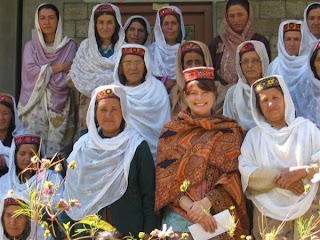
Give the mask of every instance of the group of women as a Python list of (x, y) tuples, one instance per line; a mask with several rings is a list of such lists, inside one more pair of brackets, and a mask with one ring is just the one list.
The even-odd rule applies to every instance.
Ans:
[[(87, 37), (78, 48), (75, 42), (64, 35), (58, 10), (53, 4), (42, 4), (37, 8), (32, 40), (26, 44), (23, 57), (21, 93), (17, 109), (14, 98), (7, 94), (0, 94), (0, 165), (1, 169), (0, 188), (1, 239), (33, 239), (44, 232), (25, 216), (14, 218), (14, 211), (21, 208), (21, 203), (30, 204), (29, 192), (39, 184), (39, 178), (52, 183), (56, 192), (51, 194), (55, 205), (61, 198), (78, 200), (83, 207), (68, 209), (63, 217), (67, 221), (78, 221), (91, 214), (98, 214), (117, 228), (122, 235), (136, 235), (141, 231), (149, 233), (163, 223), (172, 226), (176, 233), (188, 232), (191, 224), (198, 223), (208, 232), (214, 232), (219, 224), (212, 216), (233, 206), (237, 223), (234, 238), (252, 233), (255, 239), (262, 239), (258, 220), (263, 212), (267, 230), (277, 226), (283, 221), (287, 222), (278, 235), (290, 239), (299, 239), (296, 219), (301, 216), (308, 217), (317, 212), (318, 183), (310, 181), (319, 170), (320, 158), (320, 82), (320, 43), (318, 39), (320, 30), (320, 3), (309, 4), (305, 12), (305, 21), (291, 20), (282, 22), (279, 27), (278, 56), (270, 65), (270, 49), (267, 39), (254, 31), (252, 6), (248, 0), (228, 0), (225, 7), (224, 34), (215, 38), (208, 47), (200, 41), (184, 41), (185, 31), (182, 13), (179, 8), (172, 6), (162, 7), (156, 14), (153, 44), (149, 22), (144, 17), (137, 15), (130, 17), (122, 27), (120, 9), (112, 4), (98, 4), (92, 10)], [(76, 169), (67, 169), (65, 182), (59, 173), (43, 168), (36, 172), (33, 165), (35, 153), (48, 158), (55, 156), (65, 157), (67, 162), (76, 161)], [(179, 189), (186, 179), (190, 182), (187, 194)], [(213, 239), (228, 239), (228, 235), (224, 233)], [(304, 192), (304, 185), (310, 183), (310, 191)], [(79, 138), (72, 147), (76, 130)]]

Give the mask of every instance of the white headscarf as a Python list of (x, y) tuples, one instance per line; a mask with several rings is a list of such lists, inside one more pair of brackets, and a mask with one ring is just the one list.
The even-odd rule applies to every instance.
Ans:
[(317, 39), (311, 32), (308, 26), (307, 21), (307, 14), (308, 10), (311, 6), (315, 4), (320, 5), (320, 2), (314, 2), (312, 3), (311, 3), (305, 8), (304, 13), (304, 22), (306, 23), (308, 31), (306, 32), (309, 34), (309, 38), (311, 42), (310, 41), (311, 46), (313, 42), (317, 41)]
[[(5, 199), (10, 198), (12, 198), (20, 200), (26, 203), (29, 203), (28, 198), (24, 197), (26, 196), (17, 195), (15, 192), (13, 195), (9, 195), (7, 192), (5, 195), (4, 194), (0, 200), (0, 217), (2, 220), (2, 216), (4, 212), (4, 205)], [(32, 223), (30, 227), (31, 227), (30, 235), (28, 236), (27, 240), (31, 240), (35, 239), (35, 231), (34, 233), (35, 227), (33, 223)], [(0, 226), (0, 239), (3, 240), (8, 240), (4, 233), (4, 228), (1, 223)], [(40, 235), (39, 235), (37, 236), (39, 237), (44, 237)], [(41, 238), (37, 238), (39, 239)]]
[(69, 73), (67, 77), (67, 81), (73, 80), (72, 81), (77, 89), (77, 90), (88, 97), (91, 97), (93, 90), (97, 87), (104, 85), (111, 84), (113, 80), (114, 63), (118, 52), (125, 39), (125, 34), (122, 25), (120, 12), (118, 7), (112, 4), (107, 3), (115, 10), (116, 16), (116, 20), (120, 27), (119, 32), (119, 38), (117, 42), (114, 47), (114, 54), (108, 58), (102, 56), (99, 51), (95, 35), (95, 30), (94, 13), (97, 8), (102, 4), (98, 4), (93, 8), (89, 24), (88, 37), (81, 43), (76, 55), (74, 59)]
[[(0, 178), (1, 194), (6, 193), (10, 190), (13, 190), (17, 194), (23, 196), (29, 196), (31, 186), (38, 189), (40, 191), (41, 186), (44, 181), (51, 181), (55, 187), (59, 186), (63, 179), (61, 175), (49, 169), (45, 170), (45, 175), (41, 174), (44, 171), (39, 171), (24, 183), (21, 183), (17, 175), (16, 170), (15, 158), (16, 146), (13, 139), (12, 143), (9, 156), (9, 161), (8, 166), (9, 170), (7, 174), (6, 174)], [(53, 202), (53, 207), (58, 202), (62, 195), (63, 189), (63, 185), (55, 192), (55, 198)]]
[[(268, 68), (267, 75), (275, 75), (275, 74), (283, 76), (286, 82), (286, 84), (290, 92), (291, 96), (294, 96), (297, 83), (301, 81), (305, 82), (308, 77), (308, 64), (306, 64), (308, 61), (309, 48), (310, 40), (308, 32), (308, 28), (306, 24), (302, 21), (296, 20), (286, 20), (281, 23), (279, 28), (278, 43), (278, 56), (275, 60), (271, 62)], [(299, 54), (298, 56), (290, 56), (287, 52), (284, 45), (284, 25), (293, 22), (301, 25), (301, 35), (302, 35), (300, 47)]]
[(118, 73), (118, 70), (122, 54), (119, 54), (115, 67), (114, 80), (116, 84), (121, 86), (126, 91), (128, 106), (128, 113), (131, 121), (130, 122), (135, 129), (147, 142), (150, 148), (154, 161), (156, 161), (157, 146), (160, 134), (164, 124), (170, 121), (170, 104), (167, 92), (163, 84), (151, 74), (152, 67), (148, 50), (143, 46), (136, 44), (129, 44), (122, 46), (121, 51), (122, 53), (122, 48), (143, 48), (145, 51), (144, 60), (147, 72), (144, 82), (135, 87), (125, 86), (121, 84)]
[(276, 187), (265, 193), (255, 195), (251, 195), (246, 191), (251, 173), (258, 168), (263, 167), (274, 169), (280, 169), (298, 166), (304, 166), (320, 162), (320, 132), (314, 124), (307, 120), (301, 117), (295, 118), (295, 112), (293, 103), (291, 99), (290, 94), (282, 77), (277, 75), (284, 96), (285, 106), (285, 118), (287, 126), (277, 130), (270, 125), (259, 111), (256, 105), (256, 96), (252, 87), (251, 90), (251, 108), (253, 116), (257, 126), (251, 129), (247, 134), (241, 148), (241, 154), (239, 157), (239, 169), (241, 174), (242, 186), (244, 191), (259, 210), (263, 207), (264, 214), (268, 217), (281, 221), (285, 219), (288, 220), (293, 220), (305, 214), (310, 207), (319, 187), (319, 183), (311, 183), (311, 190), (299, 199), (300, 196), (295, 195), (291, 191)]
[[(65, 184), (64, 199), (74, 198), (78, 200), (83, 206), (79, 209), (73, 210), (66, 212), (73, 220), (79, 220), (88, 215), (95, 214), (101, 209), (111, 204), (119, 199), (125, 192), (127, 188), (130, 165), (138, 146), (143, 140), (141, 136), (130, 126), (130, 121), (128, 118), (128, 114), (125, 91), (118, 86), (110, 85), (100, 87), (94, 90), (87, 114), (87, 119), (88, 133), (82, 136), (75, 144), (72, 152), (67, 160), (69, 162), (75, 159), (77, 167), (73, 170), (68, 169)], [(106, 89), (113, 89), (114, 92), (120, 99), (123, 116), (126, 123), (125, 129), (117, 136), (110, 138), (102, 138), (99, 134), (99, 130), (96, 125), (95, 118), (95, 112), (96, 98), (98, 93)]]
[[(296, 104), (296, 112), (297, 116), (301, 116), (308, 119), (314, 123), (320, 128), (320, 80), (316, 78), (311, 68), (310, 62), (309, 60), (307, 64), (309, 68), (309, 79), (305, 82), (299, 81), (297, 85), (296, 98), (295, 100)], [(310, 53), (310, 59), (313, 54), (317, 49), (320, 43), (319, 39), (312, 47)]]
[(162, 8), (158, 11), (156, 15), (156, 20), (154, 28), (154, 33), (155, 41), (151, 46), (150, 44), (149, 50), (152, 62), (152, 72), (154, 76), (161, 77), (166, 76), (171, 79), (176, 79), (176, 69), (175, 62), (177, 53), (180, 43), (176, 43), (175, 45), (171, 46), (167, 44), (161, 27), (161, 21), (159, 13), (163, 8), (171, 8), (179, 14), (180, 18), (180, 26), (182, 34), (182, 41), (184, 41), (185, 35), (185, 30), (183, 18), (181, 11), (178, 7), (174, 6), (167, 6)]
[(251, 109), (250, 104), (250, 86), (247, 81), (247, 80), (242, 71), (240, 63), (240, 57), (239, 53), (243, 46), (248, 43), (252, 43), (256, 52), (260, 58), (262, 67), (262, 75), (265, 76), (269, 62), (268, 54), (266, 50), (265, 46), (262, 42), (258, 41), (251, 40), (242, 43), (237, 47), (236, 56), (236, 68), (238, 76), (238, 80), (237, 84), (231, 87), (228, 91), (224, 102), (223, 111), (223, 115), (231, 118), (236, 120), (239, 125), (246, 131), (247, 131), (256, 125), (252, 117)]
[(62, 26), (62, 16), (59, 16), (58, 24), (57, 27), (53, 46), (47, 46), (44, 40), (43, 34), (40, 27), (39, 22), (39, 18), (38, 14), (39, 10), (42, 6), (48, 4), (46, 3), (40, 5), (39, 6), (36, 11), (35, 16), (35, 29), (32, 30), (35, 31), (38, 36), (38, 38), (43, 49), (48, 53), (53, 53), (65, 46), (70, 40), (71, 39), (66, 36), (64, 36)]
[(152, 36), (150, 24), (146, 18), (140, 15), (134, 15), (130, 17), (129, 17), (123, 26), (125, 33), (130, 24), (132, 19), (139, 18), (143, 20), (145, 22), (146, 26), (147, 38), (144, 44), (142, 44), (146, 47), (148, 47), (152, 42)]

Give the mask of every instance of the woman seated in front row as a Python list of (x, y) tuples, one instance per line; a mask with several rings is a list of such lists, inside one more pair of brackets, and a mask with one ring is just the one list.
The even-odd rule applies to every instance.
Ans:
[(140, 231), (148, 233), (159, 227), (157, 218), (154, 213), (155, 172), (153, 159), (147, 143), (131, 126), (128, 114), (126, 95), (124, 90), (118, 86), (110, 85), (100, 87), (94, 90), (87, 114), (88, 133), (82, 136), (76, 143), (72, 152), (67, 160), (69, 162), (75, 159), (77, 167), (73, 170), (68, 169), (65, 184), (64, 199), (75, 198), (83, 205), (80, 209), (73, 210), (66, 212), (72, 220), (76, 221), (93, 214), (99, 214), (125, 236), (130, 234), (137, 236)]
[[(281, 76), (274, 75), (257, 80), (251, 87), (251, 110), (256, 126), (248, 132), (242, 145), (239, 160), (239, 168), (241, 175), (243, 190), (254, 205), (253, 216), (253, 234), (255, 239), (264, 239), (261, 235), (261, 231), (270, 230), (279, 226), (282, 221), (287, 221), (277, 236), (286, 239), (300, 239), (297, 220), (301, 216), (305, 219), (309, 219), (311, 215), (318, 215), (318, 202), (320, 198), (318, 191), (319, 183), (312, 183), (310, 191), (304, 192), (304, 185), (309, 183), (315, 173), (319, 171), (320, 155), (320, 130), (310, 121), (301, 117), (295, 118), (295, 108), (286, 84)], [(266, 218), (264, 221), (265, 225), (261, 226), (261, 211)], [(320, 230), (319, 226), (313, 231)]]
[[(235, 232), (235, 238), (239, 239), (242, 234), (248, 235), (249, 221), (246, 209), (246, 201), (241, 190), (240, 175), (238, 168), (238, 157), (240, 153), (240, 147), (242, 140), (242, 131), (238, 124), (232, 120), (212, 112), (212, 107), (217, 96), (214, 80), (214, 68), (198, 67), (184, 70), (185, 85), (184, 92), (188, 108), (183, 110), (171, 121), (165, 125), (161, 133), (159, 141), (156, 170), (156, 198), (155, 211), (163, 210), (163, 222), (172, 227), (177, 232), (188, 232), (188, 226), (198, 222), (207, 232), (215, 232), (218, 223), (210, 214), (215, 214), (235, 206), (235, 215), (238, 222)], [(186, 180), (190, 181), (190, 187), (189, 192), (193, 199), (180, 191), (180, 185)], [(210, 209), (209, 215), (203, 209)], [(222, 237), (227, 237), (225, 233)]]

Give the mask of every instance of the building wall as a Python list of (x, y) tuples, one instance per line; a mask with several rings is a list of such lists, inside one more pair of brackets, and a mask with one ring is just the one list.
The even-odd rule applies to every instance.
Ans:
[[(0, 92), (8, 92), (14, 94), (20, 80), (19, 71), (18, 74), (15, 67), (19, 65), (23, 47), (27, 41), (31, 39), (31, 33), (34, 23), (34, 16), (36, 8), (45, 1), (41, 0), (0, 0), (0, 54), (2, 57), (0, 59)], [(272, 58), (277, 57), (277, 41), (278, 29), (280, 22), (286, 19), (302, 19), (304, 10), (307, 5), (314, 1), (306, 0), (251, 0), (253, 6), (255, 19), (254, 24), (255, 30), (269, 39), (272, 52)], [(102, 1), (90, 0), (50, 0), (45, 2), (53, 3), (59, 8), (60, 12), (64, 19), (64, 28), (65, 32), (68, 36), (74, 38), (79, 44), (87, 35), (89, 20), (93, 6)], [(220, 34), (223, 30), (222, 18), (223, 19), (225, 1), (217, 0), (212, 0), (214, 16), (212, 20), (212, 27), (215, 35)], [(16, 37), (20, 35), (16, 31), (18, 23), (18, 2), (22, 3), (22, 30), (21, 39)], [(124, 3), (131, 2), (159, 2), (164, 3), (165, 1), (145, 0), (112, 0), (111, 2), (115, 3), (119, 2)], [(166, 1), (173, 4), (175, 1)], [(211, 0), (203, 0), (207, 2)], [(18, 47), (14, 44), (17, 43)]]

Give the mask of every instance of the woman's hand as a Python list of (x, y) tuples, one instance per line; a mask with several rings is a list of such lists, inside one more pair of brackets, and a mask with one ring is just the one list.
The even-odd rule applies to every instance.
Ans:
[(294, 194), (301, 195), (304, 191), (304, 185), (301, 179), (306, 177), (306, 173), (305, 168), (301, 167), (293, 167), (291, 168), (286, 168), (281, 170), (279, 175), (276, 176), (274, 180), (274, 184), (278, 187), (292, 191)]
[(176, 85), (176, 80), (172, 79), (167, 79), (164, 85), (165, 85), (166, 89), (169, 95), (169, 93), (170, 93), (172, 88), (173, 88), (174, 85)]
[(7, 167), (5, 159), (3, 156), (0, 156), (0, 168), (4, 168)]
[(54, 75), (61, 72), (69, 73), (72, 63), (73, 62), (65, 62), (65, 63), (52, 66), (52, 70), (53, 74)]
[(215, 220), (210, 213), (209, 209), (210, 209), (212, 204), (211, 204), (210, 200), (206, 197), (198, 201), (194, 202), (193, 202), (190, 208), (187, 212), (188, 217), (193, 221), (193, 222), (198, 223), (203, 227), (205, 231), (209, 232), (213, 232), (217, 229), (217, 224)]

